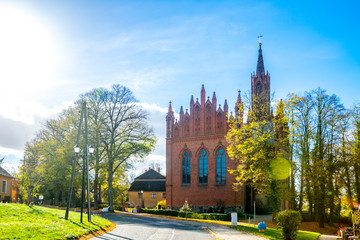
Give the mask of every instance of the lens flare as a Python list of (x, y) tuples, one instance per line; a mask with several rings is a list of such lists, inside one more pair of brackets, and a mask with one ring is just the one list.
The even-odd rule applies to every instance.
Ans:
[(290, 170), (291, 166), (289, 161), (286, 159), (282, 157), (279, 157), (277, 158), (271, 162), (270, 166), (272, 175), (272, 178), (276, 180), (282, 180), (288, 178), (290, 175)]

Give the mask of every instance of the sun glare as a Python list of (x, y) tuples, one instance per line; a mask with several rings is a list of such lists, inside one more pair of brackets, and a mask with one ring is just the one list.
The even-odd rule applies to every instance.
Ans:
[(1, 35), (0, 40), (0, 73), (2, 96), (11, 97), (27, 96), (31, 94), (36, 94), (53, 84), (52, 79), (56, 69), (58, 67), (60, 59), (55, 37), (52, 34), (52, 30), (45, 20), (40, 18), (28, 9), (22, 6), (6, 4), (0, 4), (0, 31)]

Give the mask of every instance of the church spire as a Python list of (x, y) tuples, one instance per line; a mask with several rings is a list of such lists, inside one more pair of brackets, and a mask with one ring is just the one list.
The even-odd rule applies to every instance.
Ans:
[(174, 111), (173, 113), (171, 102), (170, 100), (169, 104), (168, 111), (167, 115), (173, 115)]
[(261, 45), (262, 47), (261, 38), (262, 37), (261, 33), (258, 37), (259, 39), (259, 45), (258, 56), (257, 67), (256, 74), (257, 76), (261, 76), (265, 74), (264, 64), (263, 59)]
[(173, 137), (174, 121), (174, 113), (172, 107), (171, 102), (170, 100), (169, 105), (168, 112), (166, 118), (166, 134), (167, 138), (171, 138)]

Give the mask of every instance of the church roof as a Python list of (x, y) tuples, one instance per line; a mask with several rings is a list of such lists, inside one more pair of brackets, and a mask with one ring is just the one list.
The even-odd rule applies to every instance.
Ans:
[(4, 169), (0, 166), (0, 176), (4, 176), (7, 177), (12, 178), (14, 177), (10, 174)]

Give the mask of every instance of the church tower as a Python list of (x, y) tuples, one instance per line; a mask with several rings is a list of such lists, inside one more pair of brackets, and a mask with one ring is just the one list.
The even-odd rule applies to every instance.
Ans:
[(262, 50), (261, 35), (258, 35), (259, 43), (258, 58), (256, 72), (251, 74), (251, 97), (252, 101), (251, 106), (251, 110), (255, 115), (256, 118), (259, 119), (269, 118), (270, 114), (270, 75), (267, 71), (265, 74), (264, 62), (263, 59)]

